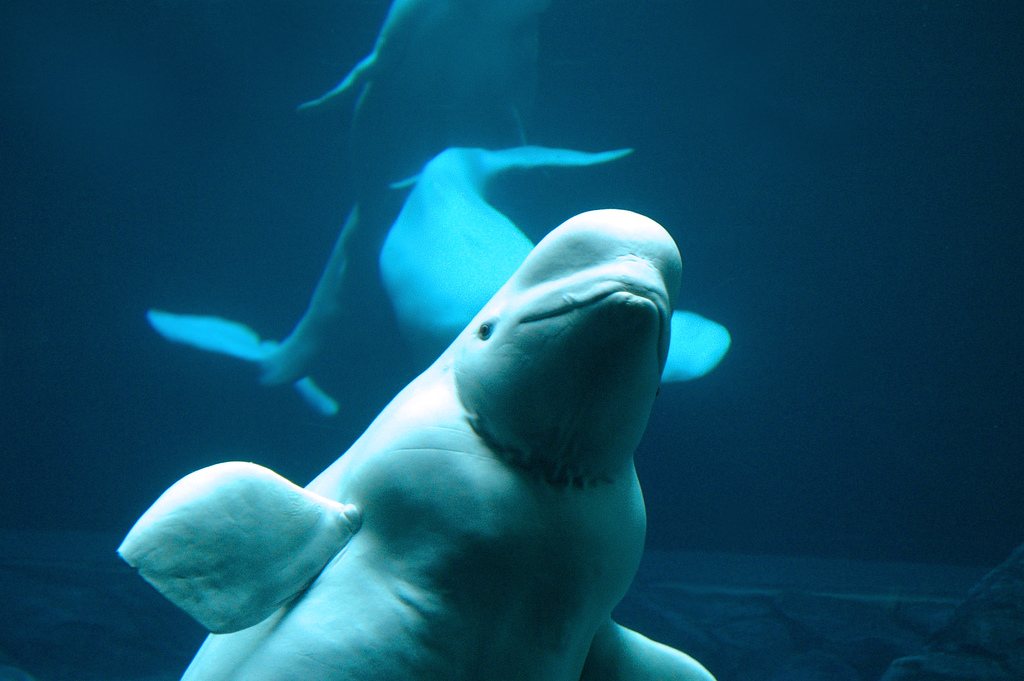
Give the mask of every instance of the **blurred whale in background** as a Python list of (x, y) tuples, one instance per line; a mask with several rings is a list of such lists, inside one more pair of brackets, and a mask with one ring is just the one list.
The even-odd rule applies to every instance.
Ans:
[(682, 275), (678, 249), (658, 223), (629, 211), (603, 210), (577, 215), (548, 234), (436, 361), (397, 395), (346, 453), (303, 489), (254, 464), (230, 463), (203, 469), (176, 483), (144, 514), (122, 543), (119, 553), (159, 590), (214, 631), (188, 667), (182, 681), (331, 681), (337, 679), (620, 681), (642, 680), (713, 681), (713, 676), (691, 657), (616, 624), (610, 616), (636, 575), (644, 545), (647, 518), (633, 458), (655, 401), (672, 331), (671, 313)]
[[(336, 245), (337, 289), (379, 303), (383, 292), (366, 284), (377, 281), (377, 258), (386, 235), (402, 208), (402, 197), (388, 186), (418, 173), (429, 160), (448, 147), (505, 148), (525, 143), (524, 121), (529, 119), (536, 87), (538, 20), (552, 0), (393, 0), (371, 51), (333, 88), (320, 97), (297, 107), (301, 110), (320, 109), (330, 103), (343, 103), (353, 108), (348, 125), (349, 184), (357, 210), (346, 224), (346, 232)], [(298, 379), (308, 364), (299, 360), (312, 344), (303, 342), (327, 327), (313, 327), (293, 337), (294, 347), (271, 356), (262, 365), (266, 382), (284, 382)], [(327, 325), (337, 329), (357, 322), (361, 315), (350, 311), (355, 301), (350, 299), (339, 313), (347, 318)]]
[(425, 162), (449, 146), (482, 146), (497, 148), (523, 142), (522, 120), (532, 106), (535, 88), (539, 15), (550, 5), (550, 0), (393, 0), (371, 52), (333, 88), (320, 97), (299, 106), (302, 111), (333, 101), (355, 102), (350, 135), (353, 166), (362, 189), (356, 193), (364, 202), (368, 193), (416, 173)]
[[(155, 309), (147, 310), (146, 319), (158, 333), (168, 340), (255, 363), (261, 371), (260, 382), (265, 385), (291, 384), (312, 408), (328, 417), (338, 412), (338, 403), (319, 387), (309, 375), (320, 354), (327, 349), (342, 354), (354, 330), (365, 331), (368, 307), (375, 305), (374, 289), (379, 289), (376, 265), (377, 250), (371, 256), (361, 251), (373, 246), (360, 238), (365, 232), (358, 229), (360, 209), (355, 205), (339, 234), (305, 312), (288, 336), (281, 341), (263, 340), (257, 332), (242, 323), (214, 316), (181, 314)], [(373, 268), (364, 267), (368, 261)]]

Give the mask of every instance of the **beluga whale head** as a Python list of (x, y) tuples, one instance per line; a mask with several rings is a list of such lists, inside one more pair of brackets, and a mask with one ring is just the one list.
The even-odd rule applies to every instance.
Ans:
[(680, 287), (681, 267), (678, 249), (666, 230), (649, 218), (625, 210), (599, 210), (576, 215), (545, 237), (448, 350), (458, 396), (474, 431), (507, 461), (555, 485), (585, 487), (613, 479), (628, 465), (646, 426), (668, 351), (673, 303)]

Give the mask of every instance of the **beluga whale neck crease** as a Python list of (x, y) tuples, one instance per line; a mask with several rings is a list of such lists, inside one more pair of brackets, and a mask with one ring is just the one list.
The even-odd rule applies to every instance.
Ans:
[[(185, 673), (185, 681), (331, 681), (373, 679), (424, 681), (571, 681), (647, 679), (714, 681), (694, 659), (615, 624), (609, 616), (633, 580), (643, 548), (646, 515), (632, 457), (647, 423), (669, 347), (672, 305), (680, 284), (680, 258), (670, 235), (652, 220), (630, 212), (609, 210), (580, 214), (547, 235), (437, 361), (395, 397), (350, 449), (303, 490), (253, 464), (222, 465), (187, 476), (165, 493), (130, 532), (120, 550), (125, 559), (182, 608), (216, 628)], [(278, 567), (249, 580), (253, 554)], [(216, 520), (226, 513), (248, 520), (236, 526)], [(296, 555), (296, 565), (276, 579), (289, 554)]]

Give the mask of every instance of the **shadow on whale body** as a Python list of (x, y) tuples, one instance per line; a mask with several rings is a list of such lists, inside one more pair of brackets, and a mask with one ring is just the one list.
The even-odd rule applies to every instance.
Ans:
[(188, 681), (372, 678), (578, 681), (646, 678), (712, 681), (713, 677), (692, 658), (617, 625), (609, 616), (635, 575), (643, 548), (646, 518), (632, 457), (648, 421), (669, 349), (672, 305), (679, 288), (681, 267), (674, 241), (657, 223), (628, 211), (602, 210), (573, 217), (544, 238), (434, 364), (404, 388), (345, 453), (303, 490), (255, 464), (223, 463), (188, 476), (168, 490), (130, 531), (118, 552), (148, 580), (190, 614), (224, 632), (210, 635), (183, 676)]

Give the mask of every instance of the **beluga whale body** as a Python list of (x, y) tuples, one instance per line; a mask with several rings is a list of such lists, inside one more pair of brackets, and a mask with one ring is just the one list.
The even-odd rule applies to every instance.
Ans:
[[(672, 304), (680, 286), (681, 264), (675, 244), (660, 224), (629, 211), (603, 210), (577, 215), (547, 235), (434, 364), (399, 393), (347, 452), (302, 490), (255, 464), (222, 464), (187, 476), (156, 502), (124, 540), (120, 554), (175, 602), (219, 631), (207, 639), (183, 677), (187, 681), (328, 681), (356, 679), (553, 681), (659, 679), (714, 681), (693, 658), (618, 625), (609, 616), (633, 580), (643, 549), (646, 511), (632, 460), (657, 393), (670, 342)], [(291, 552), (297, 565), (281, 573)]]

